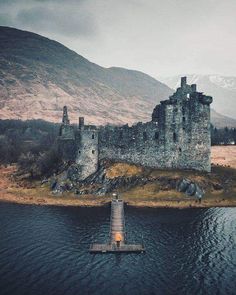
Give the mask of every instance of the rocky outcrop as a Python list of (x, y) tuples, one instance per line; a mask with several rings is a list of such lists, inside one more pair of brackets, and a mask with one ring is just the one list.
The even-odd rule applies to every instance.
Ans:
[[(204, 192), (198, 183), (184, 178), (176, 177), (176, 174), (166, 176), (158, 175), (156, 176), (152, 174), (153, 169), (145, 168), (138, 168), (137, 170), (133, 169), (134, 165), (130, 165), (133, 174), (129, 171), (125, 173), (119, 170), (120, 176), (118, 173), (115, 177), (111, 172), (111, 167), (117, 170), (118, 165), (109, 161), (101, 161), (98, 170), (83, 181), (79, 181), (77, 177), (78, 171), (75, 165), (72, 165), (57, 177), (52, 177), (50, 182), (51, 188), (55, 194), (60, 194), (66, 191), (71, 191), (78, 195), (92, 195), (103, 196), (115, 192), (120, 192), (127, 191), (135, 187), (142, 186), (149, 184), (155, 184), (160, 191), (169, 191), (178, 190), (179, 192), (183, 192), (190, 196), (196, 197), (203, 196)], [(124, 167), (127, 169), (128, 164), (123, 163)], [(118, 164), (122, 166), (122, 162)]]
[(177, 183), (177, 188), (179, 192), (182, 192), (189, 196), (193, 196), (199, 199), (201, 199), (204, 195), (204, 190), (196, 183), (188, 179), (184, 178)]

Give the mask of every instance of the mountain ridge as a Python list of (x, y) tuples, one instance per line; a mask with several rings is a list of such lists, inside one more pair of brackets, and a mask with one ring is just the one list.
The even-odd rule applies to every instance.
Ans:
[[(0, 40), (1, 44), (0, 51), (0, 115), (2, 119), (42, 119), (54, 122), (60, 122), (63, 106), (68, 105), (70, 118), (73, 123), (78, 122), (78, 116), (84, 116), (87, 123), (102, 125), (103, 124), (131, 124), (141, 121), (145, 122), (151, 119), (152, 110), (161, 100), (166, 99), (173, 93), (172, 89), (163, 83), (148, 75), (139, 71), (116, 67), (104, 68), (90, 61), (58, 42), (37, 34), (8, 27), (0, 27)], [(221, 120), (219, 114), (217, 121)]]

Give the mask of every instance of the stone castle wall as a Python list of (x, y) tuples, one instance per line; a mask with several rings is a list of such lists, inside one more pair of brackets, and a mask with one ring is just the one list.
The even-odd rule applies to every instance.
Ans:
[(212, 98), (204, 95), (196, 91), (196, 85), (187, 85), (185, 79), (182, 79), (182, 84), (169, 100), (163, 101), (154, 109), (152, 116), (152, 121), (147, 123), (139, 123), (131, 127), (126, 126), (118, 127), (113, 127), (107, 126), (100, 129), (99, 136), (99, 148), (100, 158), (108, 158), (114, 160), (120, 160), (152, 167), (167, 168), (175, 168), (192, 169), (210, 171), (210, 105)]
[(126, 126), (120, 127), (104, 127), (99, 130), (99, 158), (102, 159), (106, 158), (107, 159), (126, 161), (132, 163), (134, 163), (146, 166), (156, 167), (156, 161), (163, 167), (165, 166), (164, 155), (164, 147), (161, 143), (160, 132), (158, 128), (158, 124), (153, 122), (143, 123), (145, 124), (140, 123), (131, 127)]
[[(74, 141), (76, 144), (76, 162), (81, 170), (81, 178), (83, 179), (97, 170), (98, 162), (101, 159), (110, 159), (116, 161), (123, 161), (142, 165), (150, 167), (163, 168), (193, 169), (205, 171), (210, 171), (210, 104), (212, 100), (211, 96), (206, 96), (196, 90), (196, 85), (187, 85), (185, 77), (181, 79), (181, 85), (173, 95), (167, 100), (163, 101), (155, 107), (152, 116), (152, 121), (145, 123), (139, 123), (130, 127), (128, 125), (120, 126), (106, 126), (98, 128), (84, 126), (84, 121), (82, 117), (80, 120), (80, 126), (74, 133)], [(70, 127), (66, 112), (63, 116), (63, 125), (61, 138), (65, 138), (72, 139)]]
[(93, 173), (97, 171), (98, 167), (98, 157), (99, 153), (98, 148), (98, 132), (96, 129), (86, 126), (82, 127), (84, 128), (80, 128), (77, 137), (77, 148), (76, 159), (75, 161), (78, 166), (80, 174), (80, 179), (84, 179)]

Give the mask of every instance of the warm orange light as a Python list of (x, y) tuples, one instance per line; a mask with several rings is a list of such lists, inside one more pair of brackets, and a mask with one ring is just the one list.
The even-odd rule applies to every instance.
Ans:
[(116, 242), (120, 242), (122, 239), (122, 235), (118, 232), (116, 233), (115, 234), (115, 240)]

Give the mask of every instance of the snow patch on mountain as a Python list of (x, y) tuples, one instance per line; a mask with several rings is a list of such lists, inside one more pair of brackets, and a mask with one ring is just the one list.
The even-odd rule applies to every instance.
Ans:
[(210, 75), (209, 78), (210, 81), (216, 85), (223, 88), (231, 90), (236, 90), (236, 77), (228, 77), (217, 75)]

